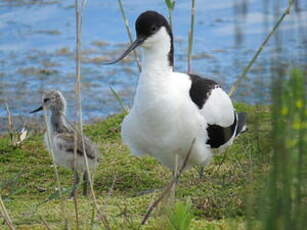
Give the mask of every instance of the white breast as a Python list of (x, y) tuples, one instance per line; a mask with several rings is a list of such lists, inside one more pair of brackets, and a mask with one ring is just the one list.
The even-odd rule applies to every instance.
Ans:
[[(176, 154), (181, 165), (191, 145), (193, 139), (196, 138), (189, 164), (202, 163), (206, 163), (211, 155), (210, 148), (205, 144), (207, 140), (206, 127), (207, 123), (197, 107), (191, 100), (189, 94), (191, 83), (188, 75), (178, 73), (170, 72), (166, 75), (160, 77), (158, 73), (154, 76), (141, 76), (138, 86), (133, 106), (130, 112), (123, 121), (122, 128), (122, 136), (123, 140), (129, 147), (133, 153), (137, 155), (148, 154), (156, 158), (163, 164), (172, 169), (175, 167), (175, 158)], [(156, 78), (150, 82), (147, 78)]]

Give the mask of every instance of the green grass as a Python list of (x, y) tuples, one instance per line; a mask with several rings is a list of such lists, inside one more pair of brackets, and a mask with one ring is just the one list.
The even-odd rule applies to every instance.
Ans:
[[(190, 229), (245, 229), (245, 221), (247, 217), (247, 205), (253, 202), (248, 195), (260, 191), (266, 181), (265, 176), (269, 168), (268, 160), (271, 154), (269, 131), (270, 131), (270, 107), (252, 106), (241, 104), (236, 106), (238, 111), (247, 111), (249, 115), (249, 131), (241, 136), (225, 153), (215, 156), (210, 165), (205, 169), (204, 176), (200, 178), (196, 167), (183, 174), (177, 187), (176, 199), (185, 203), (188, 198), (191, 202), (191, 218)], [(146, 190), (161, 188), (167, 184), (171, 176), (170, 172), (151, 157), (137, 158), (129, 154), (127, 147), (122, 145), (120, 137), (120, 123), (125, 115), (119, 114), (102, 121), (85, 127), (85, 133), (98, 145), (103, 158), (95, 174), (94, 187), (99, 204), (104, 210), (113, 229), (136, 229), (151, 202), (159, 195), (159, 191), (145, 195), (138, 195)], [(0, 171), (1, 177), (0, 186), (2, 197), (14, 224), (20, 229), (46, 229), (43, 220), (53, 229), (59, 229), (63, 226), (60, 201), (56, 195), (53, 199), (55, 191), (55, 180), (50, 158), (43, 145), (43, 135), (35, 135), (29, 137), (20, 147), (16, 148), (11, 147), (7, 136), (1, 136), (0, 141)], [(80, 221), (81, 229), (89, 229), (92, 212), (91, 199), (82, 197), (80, 192), (79, 199)], [(146, 225), (140, 229), (167, 229), (168, 224), (164, 217), (154, 213)], [(70, 190), (72, 173), (68, 170), (61, 168), (59, 170), (61, 184), (66, 190)], [(75, 227), (74, 205), (72, 200), (65, 200), (68, 218), (70, 226)], [(101, 222), (96, 218), (92, 229), (101, 229)], [(0, 217), (0, 230), (6, 228)]]

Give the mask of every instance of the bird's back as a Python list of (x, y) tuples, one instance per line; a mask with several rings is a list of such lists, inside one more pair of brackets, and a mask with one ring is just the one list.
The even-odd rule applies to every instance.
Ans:
[(190, 91), (190, 95), (192, 100), (198, 107), (201, 114), (206, 120), (208, 125), (207, 127), (208, 139), (206, 142), (213, 149), (217, 149), (222, 150), (226, 147), (232, 144), (235, 137), (240, 133), (246, 129), (246, 113), (237, 113), (234, 108), (231, 100), (227, 93), (219, 86), (219, 84), (212, 80), (204, 78), (202, 78), (198, 75), (190, 74), (192, 85)]
[(84, 154), (85, 152), (87, 157), (89, 166), (91, 169), (95, 169), (98, 159), (98, 152), (96, 147), (85, 135), (83, 139), (84, 143), (83, 145), (81, 136), (79, 135), (76, 136), (77, 140), (75, 142), (75, 134), (72, 132), (52, 132), (50, 138), (52, 149), (50, 147), (47, 132), (45, 135), (45, 143), (48, 149), (53, 152), (54, 156), (55, 163), (58, 165), (69, 168), (74, 168), (75, 164), (75, 159), (74, 155), (76, 151), (76, 166), (78, 170), (84, 171), (86, 167), (85, 163)]

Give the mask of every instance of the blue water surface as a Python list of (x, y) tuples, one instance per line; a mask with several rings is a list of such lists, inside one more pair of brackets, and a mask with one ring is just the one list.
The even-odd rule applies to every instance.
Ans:
[[(53, 1), (49, 0), (39, 1), (28, 0), (23, 2), (30, 4), (17, 4), (21, 1), (1, 1), (0, 9), (0, 117), (7, 116), (4, 102), (8, 104), (13, 115), (28, 117), (28, 112), (39, 105), (42, 92), (47, 89), (60, 89), (68, 100), (69, 110), (69, 118), (76, 119), (75, 74), (75, 16), (74, 1)], [(194, 59), (192, 65), (193, 72), (217, 80), (227, 91), (251, 58), (280, 15), (287, 6), (289, 0), (274, 0), (268, 1), (250, 0), (246, 1), (242, 0), (196, 0), (196, 14), (193, 50)], [(117, 2), (113, 0), (87, 0), (82, 15), (82, 61), (81, 65), (82, 85), (83, 119), (88, 120), (105, 117), (122, 109), (112, 94), (110, 87), (114, 88), (128, 105), (132, 104), (133, 96), (138, 77), (138, 69), (132, 55), (123, 63), (110, 66), (102, 66), (101, 61), (115, 58), (124, 50), (129, 40), (124, 25)], [(306, 66), (307, 1), (299, 1), (296, 12), (292, 11), (286, 18), (261, 55), (248, 76), (234, 96), (234, 100), (251, 103), (268, 103), (272, 70), (271, 60), (275, 60), (286, 69), (296, 66)], [(175, 39), (175, 67), (177, 71), (186, 71), (188, 35), (190, 24), (191, 1), (181, 0), (176, 2), (173, 18), (173, 31)], [(135, 38), (134, 23), (139, 14), (146, 10), (155, 10), (167, 16), (168, 12), (163, 0), (127, 0), (123, 2), (133, 36)]]

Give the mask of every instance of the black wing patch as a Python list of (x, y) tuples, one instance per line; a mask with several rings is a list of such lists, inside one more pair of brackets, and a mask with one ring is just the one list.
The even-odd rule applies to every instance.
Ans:
[(203, 106), (207, 100), (210, 95), (212, 90), (216, 88), (219, 88), (219, 85), (214, 81), (209, 79), (203, 78), (200, 77), (200, 76), (193, 74), (189, 74), (190, 78), (192, 82), (191, 88), (189, 93), (192, 100), (198, 107), (200, 109), (202, 109)]
[(227, 127), (222, 127), (218, 125), (212, 125), (208, 124), (208, 126), (207, 130), (209, 139), (208, 138), (207, 144), (209, 144), (211, 148), (217, 148), (221, 146), (230, 140), (234, 133), (237, 123), (237, 118), (235, 113), (235, 118), (233, 123), (231, 126)]
[[(75, 144), (74, 134), (68, 133), (63, 133), (56, 136), (61, 139), (62, 139), (62, 143), (59, 143), (58, 146), (59, 149), (68, 153), (73, 154), (74, 154)], [(96, 148), (90, 141), (87, 137), (84, 137), (84, 145), (86, 154), (89, 159), (93, 159), (97, 158), (97, 152)], [(79, 136), (77, 136), (77, 146), (76, 152), (78, 155), (79, 156), (83, 156), (83, 149), (82, 138)]]
[[(66, 152), (74, 154), (74, 149), (72, 148), (68, 148), (67, 147)], [(82, 151), (78, 149), (77, 148), (77, 152), (76, 152), (79, 156), (83, 156), (83, 151)], [(91, 155), (87, 155), (87, 156), (89, 159), (93, 159), (95, 158)]]
[[(234, 120), (233, 124), (228, 127), (223, 127), (218, 125), (212, 124), (208, 124), (207, 130), (209, 139), (208, 138), (207, 144), (209, 144), (211, 148), (218, 148), (226, 143), (231, 139), (234, 134), (237, 124), (242, 128), (245, 123), (246, 118), (246, 114), (238, 113), (239, 121), (238, 123), (237, 117), (237, 113), (235, 112)], [(192, 82), (191, 88), (189, 93), (192, 100), (198, 107), (200, 110), (203, 107), (210, 95), (213, 89), (221, 87), (214, 81), (209, 79), (203, 78), (197, 75), (189, 74), (190, 78)], [(237, 133), (234, 135), (238, 135)]]

